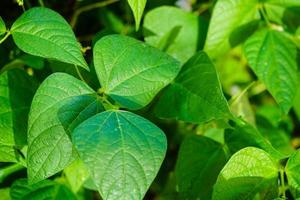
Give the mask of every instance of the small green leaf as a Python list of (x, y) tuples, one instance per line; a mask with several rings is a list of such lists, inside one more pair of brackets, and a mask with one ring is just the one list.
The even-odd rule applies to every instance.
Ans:
[(14, 69), (3, 72), (0, 76), (0, 143), (0, 162), (17, 162), (17, 155), (15, 151), (17, 149), (19, 149), (26, 144), (27, 123), (29, 110), (33, 96), (37, 87), (37, 83), (24, 71), (19, 69)]
[(285, 169), (289, 185), (289, 187), (295, 199), (300, 197), (300, 150), (298, 150), (290, 157), (288, 161)]
[(98, 102), (96, 94), (89, 86), (69, 75), (62, 73), (55, 73), (47, 78), (41, 85), (35, 95), (32, 104), (29, 116), (28, 141), (28, 175), (30, 183), (34, 183), (44, 179), (60, 171), (73, 161), (76, 157), (69, 135), (78, 124), (90, 117), (103, 110), (102, 104)]
[(73, 133), (73, 142), (79, 153), (80, 157), (88, 168), (93, 179), (101, 195), (104, 200), (116, 200), (120, 199), (129, 200), (138, 200), (143, 198), (150, 185), (154, 179), (161, 165), (165, 155), (167, 147), (167, 142), (164, 133), (156, 126), (147, 120), (130, 112), (120, 111), (106, 111), (90, 118), (78, 126)]
[(0, 15), (0, 36), (6, 33), (6, 27), (5, 23)]
[(139, 28), (142, 17), (147, 1), (148, 0), (128, 0), (129, 6), (130, 4), (131, 9), (133, 12), (136, 24), (136, 30), (140, 29)]
[(178, 190), (180, 194), (180, 199), (196, 199), (200, 197), (200, 199), (211, 199), (212, 192), (214, 183), (216, 182), (218, 174), (226, 163), (226, 157), (225, 153), (221, 144), (214, 141), (208, 138), (201, 136), (191, 135), (186, 138), (181, 145), (175, 171), (178, 186)]
[(271, 94), (279, 105), (283, 113), (287, 114), (293, 103), (294, 98), (296, 94), (297, 84), (298, 79), (297, 76), (297, 50), (294, 44), (284, 33), (273, 30), (263, 29), (258, 31), (246, 41), (244, 49), (247, 58), (250, 66), (260, 80), (262, 80)]
[(82, 55), (80, 45), (77, 41), (75, 36), (71, 28), (61, 15), (47, 8), (37, 7), (39, 8), (33, 8), (27, 11), (16, 20), (13, 25), (11, 29), (11, 33), (16, 44), (19, 48), (25, 52), (33, 55), (42, 57), (50, 59), (54, 59), (71, 64), (80, 66), (88, 70), (88, 66)]
[(70, 200), (76, 200), (75, 196), (67, 187), (63, 185), (50, 180), (45, 180), (38, 183), (32, 185), (28, 185), (28, 183), (27, 179), (17, 179), (19, 180), (15, 181), (11, 187), (10, 191), (10, 195), (12, 199), (13, 200), (63, 200), (61, 199)]
[(227, 102), (222, 92), (221, 86), (219, 81), (218, 76), (213, 64), (207, 55), (203, 52), (199, 52), (188, 61), (183, 67), (178, 76), (172, 84), (166, 88), (158, 102), (157, 106), (155, 108), (155, 112), (159, 117), (166, 118), (172, 118), (189, 122), (200, 123), (215, 119), (227, 118), (231, 116)]
[[(190, 13), (178, 8), (169, 6), (163, 6), (152, 10), (146, 14), (143, 26), (145, 30), (144, 33), (145, 37), (145, 41), (149, 44), (162, 50), (173, 56), (175, 58), (184, 63), (192, 56), (194, 55), (197, 49), (199, 36), (199, 32), (198, 17), (194, 14)], [(170, 16), (172, 16), (172, 20), (170, 20)]]
[[(246, 0), (248, 1), (240, 0), (218, 0), (214, 8), (208, 31), (206, 42), (204, 50), (212, 57), (214, 58), (227, 52), (231, 48), (230, 39), (231, 34), (238, 29), (259, 18), (259, 14), (257, 9), (258, 1), (256, 0)], [(240, 34), (235, 36), (235, 38), (242, 37), (244, 36), (244, 34)]]
[(122, 106), (131, 109), (139, 109), (150, 103), (150, 102), (160, 90), (170, 83), (176, 76), (180, 68), (179, 62), (166, 54), (137, 40), (126, 36), (118, 35), (110, 35), (102, 38), (95, 44), (94, 53), (94, 60), (96, 72), (105, 94), (109, 95), (114, 100)]
[(251, 146), (263, 149), (275, 158), (279, 160), (285, 158), (285, 155), (282, 154), (275, 149), (270, 143), (267, 139), (265, 139), (257, 129), (251, 125), (241, 120), (236, 119), (235, 124), (234, 124), (232, 129), (226, 129), (225, 134), (225, 142), (227, 145), (231, 154), (235, 153), (240, 150), (246, 147)]
[(273, 199), (278, 196), (278, 181), (277, 183), (278, 166), (266, 152), (260, 149), (252, 147), (248, 147), (241, 150), (232, 156), (219, 175), (217, 182), (214, 187), (213, 200), (241, 200), (239, 199), (249, 200), (253, 199), (256, 194), (260, 193), (262, 199)]

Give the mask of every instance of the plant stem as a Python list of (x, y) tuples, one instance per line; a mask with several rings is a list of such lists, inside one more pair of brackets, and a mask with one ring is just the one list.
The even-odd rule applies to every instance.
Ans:
[(8, 166), (2, 169), (0, 169), (0, 183), (2, 183), (6, 177), (7, 177), (12, 174), (25, 168), (25, 167), (19, 164), (15, 164)]
[(45, 7), (45, 5), (43, 1), (44, 0), (38, 0), (39, 3), (41, 7)]
[(75, 65), (75, 67), (77, 74), (82, 81), (85, 82), (86, 82), (83, 77), (77, 65)]
[(0, 44), (4, 42), (10, 35), (10, 32), (8, 30), (6, 34), (0, 41)]
[(262, 14), (263, 17), (268, 26), (271, 26), (271, 24), (268, 17), (266, 12), (265, 11), (264, 5), (262, 4), (261, 3), (260, 9), (259, 9), (261, 14)]
[(281, 190), (280, 193), (282, 194), (282, 198), (285, 199), (286, 199), (286, 194), (285, 193), (286, 189), (285, 186), (284, 173), (284, 169), (282, 166), (280, 169), (280, 184), (281, 182), (280, 189)]
[(70, 23), (71, 27), (74, 28), (78, 19), (79, 15), (84, 12), (94, 9), (104, 7), (111, 4), (120, 1), (118, 0), (107, 0), (103, 2), (99, 2), (85, 6), (81, 7), (75, 11)]

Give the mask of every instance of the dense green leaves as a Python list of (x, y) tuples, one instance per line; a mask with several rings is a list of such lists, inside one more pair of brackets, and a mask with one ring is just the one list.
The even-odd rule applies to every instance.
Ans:
[(13, 184), (10, 191), (10, 195), (12, 199), (13, 200), (29, 200), (27, 199), (34, 200), (60, 200), (64, 199), (69, 200), (76, 200), (76, 198), (72, 192), (65, 186), (56, 182), (48, 180), (45, 180), (36, 184), (30, 185), (28, 185), (28, 183), (27, 179), (20, 179), (13, 183)]
[(258, 192), (262, 199), (274, 199), (277, 195), (277, 180), (278, 166), (267, 153), (262, 150), (252, 147), (248, 147), (241, 150), (232, 156), (219, 175), (217, 182), (214, 188), (213, 200), (228, 200), (253, 199)]
[(57, 13), (49, 9), (45, 8), (34, 8), (27, 11), (20, 17), (16, 20), (11, 29), (11, 33), (15, 42), (20, 49), (27, 53), (46, 58), (59, 60), (68, 63), (80, 66), (86, 69), (88, 69), (86, 62), (82, 56), (80, 44), (76, 40), (75, 36), (71, 28), (65, 20)]
[[(145, 41), (149, 44), (158, 48), (166, 52), (182, 62), (185, 62), (196, 52), (198, 43), (199, 35), (198, 31), (199, 27), (198, 22), (198, 17), (191, 13), (187, 12), (175, 7), (163, 6), (152, 10), (145, 16), (144, 25), (144, 29)], [(201, 28), (205, 28), (203, 24), (201, 24)], [(172, 16), (172, 20), (170, 20), (170, 16)]]
[(299, 198), (300, 196), (300, 152), (299, 150), (293, 154), (289, 159), (286, 166), (286, 173), (287, 177), (291, 192), (292, 192), (295, 198)]
[(208, 138), (201, 136), (188, 136), (181, 145), (176, 166), (175, 172), (178, 185), (178, 190), (180, 194), (180, 199), (196, 199), (200, 197), (200, 199), (211, 199), (212, 191), (214, 183), (216, 182), (217, 176), (225, 164), (226, 162), (226, 156), (221, 144), (214, 141)]
[(289, 7), (296, 6), (300, 6), (300, 2), (297, 0), (263, 0), (264, 2), (268, 4), (272, 4), (280, 6)]
[(180, 68), (179, 62), (164, 53), (139, 41), (129, 37), (118, 35), (110, 35), (99, 40), (94, 47), (94, 60), (96, 72), (101, 84), (103, 91), (123, 107), (131, 109), (139, 109), (147, 105), (159, 91), (173, 80), (177, 74)]
[(103, 110), (103, 109), (92, 89), (84, 83), (67, 74), (59, 73), (55, 73), (47, 78), (42, 84), (35, 95), (32, 104), (29, 116), (29, 122), (28, 141), (29, 145), (28, 150), (28, 171), (29, 181), (33, 183), (46, 178), (56, 173), (64, 168), (74, 160), (76, 155), (72, 147), (68, 134), (80, 123), (91, 116)]
[(147, 0), (128, 0), (128, 2), (133, 12), (136, 24), (136, 30), (138, 30), (140, 25), (140, 21), (141, 21), (144, 10), (144, 9), (146, 5)]
[(28, 114), (33, 96), (37, 86), (36, 82), (25, 71), (18, 69), (14, 69), (12, 70), (6, 71), (0, 74), (0, 137), (0, 162), (14, 162), (18, 160), (17, 156), (16, 149), (20, 149), (22, 146), (26, 145), (26, 140), (27, 124)]
[[(247, 30), (245, 33), (238, 29), (247, 28), (247, 25), (251, 25), (251, 22), (259, 18), (257, 9), (258, 1), (256, 0), (246, 0), (248, 1), (240, 0), (218, 0), (214, 8), (208, 31), (205, 47), (205, 50), (210, 56), (215, 57), (222, 54), (226, 53), (230, 48), (232, 46), (230, 42), (230, 37), (235, 31), (234, 39), (238, 40), (239, 38), (249, 34)], [(240, 31), (240, 35), (236, 33)]]
[(247, 40), (245, 44), (245, 54), (251, 67), (259, 79), (263, 81), (269, 91), (275, 99), (284, 113), (288, 113), (289, 110), (293, 104), (293, 100), (296, 94), (297, 86), (297, 62), (296, 64), (297, 51), (295, 46), (293, 42), (289, 40), (285, 34), (274, 30), (262, 29), (256, 33)]
[(73, 131), (73, 141), (80, 156), (91, 173), (90, 173), (100, 193), (104, 200), (122, 199), (127, 200), (142, 199), (157, 173), (159, 169), (166, 152), (167, 142), (164, 133), (152, 123), (147, 120), (132, 113), (121, 111), (107, 111), (92, 117), (81, 124)]
[(165, 89), (156, 107), (155, 111), (158, 116), (164, 118), (172, 118), (189, 122), (200, 123), (215, 119), (227, 118), (231, 116), (227, 102), (222, 92), (217, 73), (212, 63), (207, 55), (203, 52), (199, 52), (188, 61), (183, 67), (178, 76), (172, 84)]
[(0, 36), (4, 34), (6, 32), (6, 28), (5, 23), (0, 15)]

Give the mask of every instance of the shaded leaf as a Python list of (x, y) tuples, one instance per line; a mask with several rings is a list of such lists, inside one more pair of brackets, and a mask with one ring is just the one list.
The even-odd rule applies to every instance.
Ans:
[(295, 199), (300, 197), (300, 151), (298, 150), (290, 157), (286, 165), (286, 167), (285, 169), (289, 185), (289, 187)]

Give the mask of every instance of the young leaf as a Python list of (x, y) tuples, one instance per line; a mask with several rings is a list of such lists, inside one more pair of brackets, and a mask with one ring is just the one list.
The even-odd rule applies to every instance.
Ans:
[(5, 35), (6, 30), (6, 26), (4, 21), (3, 20), (1, 16), (0, 17), (0, 35), (1, 37), (4, 33)]
[[(163, 6), (152, 10), (146, 14), (143, 26), (145, 30), (144, 33), (145, 37), (145, 41), (149, 44), (162, 50), (173, 56), (175, 58), (184, 63), (192, 56), (193, 56), (197, 49), (199, 32), (198, 21), (198, 17), (195, 15), (178, 8), (169, 6)], [(172, 16), (172, 20), (170, 20), (170, 16)]]
[(288, 181), (289, 187), (295, 199), (299, 198), (300, 196), (300, 150), (298, 150), (290, 157), (288, 161), (285, 169)]
[(180, 199), (211, 199), (212, 192), (213, 186), (217, 179), (218, 174), (226, 163), (226, 157), (225, 153), (221, 144), (214, 141), (208, 138), (201, 136), (191, 135), (186, 138), (181, 145), (175, 171), (177, 181), (178, 185), (178, 190), (180, 194)]
[(19, 179), (12, 184), (10, 191), (10, 195), (13, 200), (24, 200), (28, 199), (33, 200), (60, 200), (64, 199), (69, 200), (76, 200), (76, 198), (72, 192), (65, 186), (63, 185), (50, 180), (44, 180), (38, 183), (32, 185), (28, 185), (28, 183), (27, 179)]
[(217, 73), (209, 57), (203, 52), (199, 52), (188, 61), (183, 67), (178, 76), (172, 84), (165, 89), (155, 108), (155, 112), (159, 117), (166, 118), (172, 118), (195, 123), (199, 123), (206, 122), (213, 119), (219, 119), (231, 117), (227, 102), (222, 92)]
[(257, 193), (261, 193), (261, 199), (274, 199), (278, 194), (277, 184), (278, 186), (277, 180), (278, 166), (266, 152), (260, 149), (252, 147), (247, 147), (234, 154), (222, 170), (214, 187), (213, 200), (228, 200), (253, 199)]
[(140, 29), (139, 28), (142, 17), (147, 0), (128, 0), (128, 2), (134, 15), (135, 20), (136, 24), (136, 30)]
[[(206, 42), (204, 50), (212, 57), (214, 58), (225, 53), (230, 49), (231, 45), (229, 39), (230, 39), (230, 35), (240, 27), (246, 26), (249, 23), (259, 18), (259, 15), (257, 10), (258, 0), (246, 0), (248, 1), (240, 0), (218, 0), (214, 8), (208, 31)], [(241, 37), (244, 35), (237, 35), (235, 37)]]
[(88, 66), (82, 55), (80, 45), (77, 41), (75, 36), (71, 28), (61, 15), (47, 8), (37, 7), (39, 8), (33, 8), (27, 11), (15, 21), (11, 29), (11, 33), (16, 44), (20, 49), (27, 53), (38, 56), (46, 58), (60, 60), (60, 61), (80, 66), (88, 70)]
[(19, 69), (14, 69), (7, 71), (3, 72), (0, 76), (0, 143), (0, 162), (16, 162), (17, 159), (15, 149), (21, 148), (22, 146), (26, 145), (26, 141), (27, 123), (30, 106), (33, 96), (37, 87), (37, 83), (24, 71)]
[(258, 77), (259, 79), (263, 81), (267, 88), (281, 108), (282, 112), (286, 114), (289, 110), (293, 104), (293, 100), (296, 94), (297, 84), (297, 65), (296, 61), (297, 57), (297, 51), (296, 47), (292, 41), (283, 33), (273, 30), (263, 29), (257, 32), (246, 41), (244, 49), (247, 58), (250, 66)]
[(166, 137), (162, 131), (152, 123), (145, 119), (132, 113), (123, 111), (106, 111), (90, 118), (78, 126), (73, 133), (73, 142), (81, 158), (90, 171), (90, 173), (101, 195), (104, 200), (125, 199), (142, 199), (157, 173), (165, 156), (167, 145)]
[(147, 105), (159, 91), (171, 82), (176, 76), (180, 68), (179, 62), (166, 54), (137, 40), (126, 36), (118, 35), (112, 35), (108, 36), (105, 36), (96, 43), (94, 49), (94, 60), (96, 72), (105, 94), (109, 95), (114, 100), (122, 106), (131, 109), (139, 109)]
[(44, 179), (58, 172), (64, 168), (76, 158), (68, 134), (80, 123), (90, 117), (103, 110), (102, 106), (98, 102), (95, 92), (88, 86), (84, 83), (69, 75), (62, 73), (55, 73), (47, 78), (41, 85), (35, 95), (32, 104), (29, 116), (28, 145), (28, 175), (30, 183), (34, 183)]

